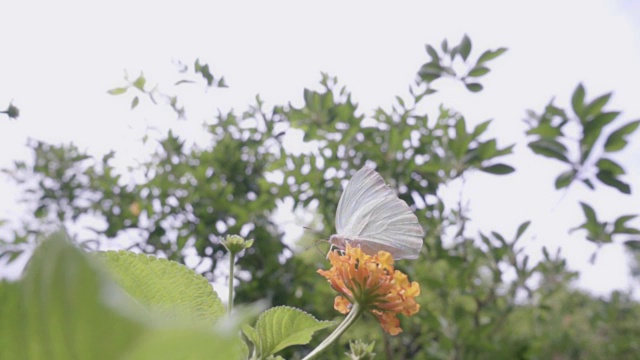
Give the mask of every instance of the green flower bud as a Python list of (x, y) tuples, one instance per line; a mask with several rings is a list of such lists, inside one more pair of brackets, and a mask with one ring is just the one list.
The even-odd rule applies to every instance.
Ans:
[(350, 352), (344, 353), (352, 360), (358, 360), (373, 359), (376, 355), (373, 351), (375, 344), (375, 342), (370, 343), (366, 343), (361, 340), (358, 340), (349, 342)]
[(223, 246), (232, 254), (236, 254), (245, 249), (249, 248), (253, 245), (254, 239), (246, 240), (242, 236), (235, 235), (228, 235), (225, 240), (222, 241)]

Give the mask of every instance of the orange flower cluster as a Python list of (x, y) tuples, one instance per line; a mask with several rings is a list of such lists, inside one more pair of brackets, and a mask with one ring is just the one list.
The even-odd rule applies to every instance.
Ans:
[(402, 332), (397, 314), (401, 313), (407, 316), (411, 316), (419, 311), (419, 307), (414, 298), (420, 294), (420, 288), (417, 282), (409, 282), (407, 275), (394, 269), (392, 255), (387, 252), (381, 251), (372, 256), (363, 253), (360, 248), (347, 245), (344, 255), (334, 252), (329, 253), (329, 259), (332, 265), (330, 270), (318, 270), (318, 273), (327, 279), (333, 289), (342, 294), (335, 298), (334, 308), (345, 315), (350, 312), (351, 304), (358, 303), (365, 310), (371, 312), (379, 321), (385, 331), (393, 336)]

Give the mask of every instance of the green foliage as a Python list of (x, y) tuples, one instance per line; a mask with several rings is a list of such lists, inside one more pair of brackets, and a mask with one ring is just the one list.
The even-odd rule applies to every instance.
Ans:
[(210, 325), (224, 314), (224, 308), (216, 293), (212, 289), (210, 284), (204, 278), (182, 264), (142, 254), (137, 254), (127, 251), (110, 251), (97, 254), (98, 258), (107, 266), (118, 285), (144, 306), (169, 319), (187, 319), (192, 322), (199, 322)]
[(243, 331), (246, 337), (250, 340), (254, 347), (252, 359), (265, 359), (287, 347), (294, 345), (304, 345), (309, 343), (314, 332), (321, 330), (333, 325), (333, 322), (319, 321), (309, 314), (297, 309), (283, 306), (271, 308), (260, 315), (254, 327), (247, 325), (243, 326)]
[[(441, 52), (439, 52), (431, 45), (426, 45), (426, 50), (431, 59), (421, 67), (418, 73), (419, 80), (417, 84), (423, 81), (426, 85), (426, 89), (415, 94), (419, 101), (423, 96), (434, 93), (436, 90), (431, 87), (432, 82), (443, 77), (450, 77), (462, 81), (466, 88), (472, 92), (480, 92), (484, 87), (473, 78), (481, 77), (489, 73), (491, 69), (486, 66), (487, 62), (492, 60), (505, 53), (507, 49), (501, 48), (494, 50), (487, 50), (477, 59), (475, 63), (467, 63), (472, 49), (472, 43), (470, 38), (465, 34), (459, 44), (450, 48), (446, 39), (441, 43)], [(466, 73), (460, 76), (454, 69), (454, 64), (458, 56), (466, 67)]]
[[(326, 262), (324, 255), (311, 251), (296, 254), (281, 241), (282, 235), (272, 217), (278, 201), (291, 198), (299, 211), (314, 212), (316, 225), (328, 234), (333, 231), (335, 210), (345, 179), (368, 162), (375, 163), (377, 170), (416, 213), (427, 234), (421, 260), (396, 265), (422, 286), (419, 314), (402, 320), (403, 334), (393, 338), (384, 337), (371, 316), (349, 328), (349, 336), (377, 344), (359, 349), (397, 359), (482, 359), (589, 358), (631, 358), (637, 353), (640, 310), (637, 303), (619, 293), (608, 300), (594, 298), (570, 288), (576, 274), (567, 270), (565, 260), (543, 249), (544, 259), (534, 265), (524, 253), (519, 241), (528, 235), (529, 221), (523, 221), (510, 237), (488, 229), (470, 235), (466, 228), (470, 218), (462, 204), (446, 204), (439, 191), (458, 179), (475, 180), (468, 175), (478, 171), (493, 175), (507, 175), (517, 170), (504, 159), (514, 148), (491, 136), (490, 120), (474, 119), (442, 104), (433, 115), (422, 109), (442, 77), (459, 81), (472, 93), (484, 89), (480, 81), (491, 74), (488, 64), (507, 51), (503, 48), (478, 52), (467, 35), (453, 47), (445, 39), (438, 48), (426, 45), (428, 60), (420, 67), (408, 97), (397, 97), (390, 108), (363, 111), (337, 79), (323, 73), (319, 89), (304, 89), (302, 106), (280, 105), (266, 110), (260, 97), (242, 113), (219, 113), (205, 124), (210, 143), (195, 145), (169, 131), (157, 139), (159, 147), (133, 171), (145, 175), (134, 183), (113, 165), (114, 152), (95, 159), (73, 146), (30, 142), (34, 163), (18, 162), (4, 171), (25, 188), (25, 200), (32, 204), (37, 222), (27, 224), (2, 244), (3, 261), (10, 260), (35, 243), (40, 229), (53, 224), (79, 224), (86, 213), (104, 221), (106, 227), (93, 229), (93, 238), (103, 242), (125, 237), (142, 239), (132, 246), (138, 251), (182, 262), (188, 250), (200, 257), (198, 267), (210, 281), (227, 252), (220, 241), (232, 233), (256, 240), (238, 261), (239, 272), (249, 277), (236, 288), (236, 303), (246, 303), (265, 298), (274, 305), (297, 306), (322, 319), (340, 318), (330, 305), (335, 293), (315, 271)], [(598, 181), (625, 194), (632, 189), (624, 182), (625, 168), (611, 155), (624, 148), (640, 121), (615, 125), (620, 113), (604, 110), (611, 96), (606, 94), (589, 101), (581, 84), (573, 93), (569, 112), (550, 102), (540, 115), (529, 111), (529, 147), (534, 153), (559, 161), (565, 167), (555, 180), (556, 189), (565, 189), (578, 180), (593, 189)], [(150, 310), (183, 300), (182, 291), (199, 306), (197, 313), (214, 322), (221, 313), (220, 303), (201, 278), (170, 262), (122, 252), (99, 255), (115, 272), (116, 283)], [(254, 327), (244, 326), (256, 357), (266, 358), (278, 351), (283, 358), (301, 358), (306, 350), (283, 347), (295, 344), (315, 345), (318, 340), (310, 340), (311, 333), (330, 325), (296, 309), (277, 307), (262, 314)], [(199, 351), (211, 346), (209, 354), (225, 354), (215, 347), (227, 337), (207, 338), (211, 333), (171, 329), (148, 331), (144, 320), (130, 319), (111, 308), (111, 320), (126, 323), (122, 338), (113, 349), (126, 348), (133, 337), (140, 347), (129, 353), (141, 357), (171, 357), (172, 351)], [(610, 222), (600, 222), (594, 208), (582, 203), (586, 221), (577, 228), (586, 231), (586, 240), (604, 244), (622, 237), (629, 249), (640, 249), (634, 215), (623, 215)], [(130, 96), (132, 109), (148, 98), (153, 104), (161, 99), (180, 117), (188, 117), (175, 92), (164, 93), (142, 74), (109, 91), (111, 95)], [(179, 71), (187, 75), (174, 86), (204, 81), (204, 87), (226, 88), (224, 79), (214, 74), (209, 66), (196, 60), (189, 77), (189, 66), (183, 65)], [(23, 284), (2, 284), (0, 296), (8, 306), (1, 310), (14, 321), (24, 299), (12, 296)], [(304, 141), (316, 147), (309, 152), (289, 153), (282, 142), (283, 135), (290, 130), (303, 131)], [(347, 338), (326, 353), (326, 358), (340, 358), (348, 348)], [(165, 286), (175, 276), (190, 276), (184, 283), (195, 286), (186, 290), (177, 284)], [(171, 301), (155, 302), (160, 288)], [(249, 357), (250, 349), (239, 344), (235, 348)], [(20, 335), (0, 341), (20, 341)], [(154, 266), (169, 267), (154, 272)], [(566, 134), (579, 133), (575, 140)]]
[[(0, 297), (3, 305), (0, 309), (0, 359), (68, 359), (72, 358), (95, 359), (138, 359), (155, 357), (170, 358), (199, 359), (215, 354), (225, 358), (237, 358), (237, 341), (219, 328), (214, 330), (210, 327), (185, 326), (160, 317), (151, 308), (144, 308), (121, 290), (93, 258), (86, 255), (68, 243), (59, 232), (41, 244), (35, 251), (21, 281), (13, 283), (0, 282)], [(160, 318), (163, 325), (158, 328)]]
[(586, 239), (600, 245), (613, 242), (613, 236), (626, 235), (631, 235), (632, 237), (627, 237), (626, 244), (632, 247), (634, 243), (640, 241), (640, 230), (634, 227), (630, 227), (627, 223), (637, 217), (637, 215), (626, 215), (618, 217), (614, 222), (600, 222), (597, 218), (595, 210), (589, 205), (584, 203), (580, 203), (585, 217), (585, 222), (572, 230), (586, 230), (587, 234)]
[[(556, 178), (555, 185), (556, 189), (568, 187), (577, 179), (593, 190), (595, 179), (588, 175), (593, 172), (595, 176), (601, 183), (614, 188), (625, 194), (630, 194), (631, 190), (629, 185), (619, 178), (625, 174), (624, 169), (612, 159), (603, 157), (604, 153), (622, 150), (627, 144), (625, 137), (633, 133), (640, 124), (639, 120), (630, 122), (611, 132), (601, 149), (596, 145), (604, 130), (619, 116), (620, 112), (608, 112), (602, 111), (613, 94), (604, 94), (589, 102), (586, 101), (585, 87), (581, 84), (576, 87), (571, 98), (571, 107), (575, 117), (570, 117), (565, 110), (555, 106), (552, 101), (548, 104), (544, 112), (539, 115), (532, 111), (528, 111), (529, 117), (527, 121), (529, 129), (526, 133), (535, 139), (528, 144), (532, 151), (540, 155), (562, 161), (570, 166), (570, 169), (563, 172)], [(565, 135), (566, 129), (572, 126), (577, 127), (580, 134), (579, 138), (575, 140)], [(603, 156), (592, 155), (594, 149)]]

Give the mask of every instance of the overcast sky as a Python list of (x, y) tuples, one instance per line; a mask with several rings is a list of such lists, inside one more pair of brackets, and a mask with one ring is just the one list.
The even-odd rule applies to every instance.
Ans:
[[(119, 164), (131, 164), (142, 149), (138, 140), (146, 125), (169, 126), (194, 139), (201, 135), (200, 125), (217, 107), (244, 109), (258, 93), (271, 105), (287, 103), (301, 104), (303, 87), (317, 88), (321, 70), (335, 76), (350, 89), (364, 114), (370, 114), (375, 107), (391, 105), (394, 95), (404, 95), (419, 66), (427, 60), (424, 44), (439, 44), (444, 37), (455, 43), (467, 32), (476, 50), (506, 46), (510, 51), (490, 65), (493, 70), (483, 81), (485, 92), (470, 94), (454, 84), (442, 85), (444, 95), (431, 98), (433, 106), (443, 103), (462, 112), (470, 124), (494, 118), (490, 133), (506, 145), (517, 141), (516, 155), (504, 160), (518, 167), (516, 174), (498, 179), (480, 174), (468, 177), (463, 194), (471, 203), (473, 229), (513, 234), (518, 224), (530, 218), (534, 222), (524, 241), (533, 259), (538, 257), (540, 247), (562, 248), (572, 268), (583, 272), (579, 285), (601, 294), (631, 286), (625, 254), (620, 244), (603, 248), (594, 266), (587, 263), (594, 248), (576, 233), (569, 237), (567, 230), (583, 221), (576, 200), (590, 202), (604, 220), (638, 212), (640, 163), (639, 134), (624, 153), (618, 155), (628, 172), (634, 195), (630, 198), (602, 186), (597, 194), (583, 191), (578, 184), (566, 193), (553, 191), (553, 177), (563, 169), (550, 160), (531, 156), (526, 148), (523, 119), (525, 109), (541, 110), (553, 95), (563, 107), (578, 81), (585, 83), (588, 98), (614, 90), (611, 109), (622, 109), (625, 121), (640, 118), (640, 104), (637, 87), (640, 79), (640, 7), (636, 1), (423, 1), (417, 2), (325, 1), (313, 3), (297, 1), (195, 2), (108, 1), (98, 5), (87, 2), (4, 0), (0, 5), (0, 46), (0, 109), (13, 100), (22, 112), (17, 122), (0, 117), (0, 167), (8, 167), (14, 159), (30, 159), (25, 143), (28, 137), (56, 143), (72, 141), (96, 156), (116, 148)], [(124, 69), (135, 75), (141, 70), (152, 83), (175, 80), (174, 59), (192, 63), (196, 57), (210, 64), (215, 75), (224, 75), (230, 89), (209, 91), (200, 112), (191, 113), (188, 122), (176, 122), (170, 111), (142, 106), (134, 112), (129, 111), (127, 98), (108, 96), (105, 90), (121, 85)], [(14, 218), (18, 212), (15, 189), (0, 178), (0, 218)], [(442, 193), (452, 199), (459, 194), (456, 183)], [(202, 101), (202, 89), (198, 87), (187, 101)], [(292, 234), (301, 229), (297, 224), (289, 225)]]

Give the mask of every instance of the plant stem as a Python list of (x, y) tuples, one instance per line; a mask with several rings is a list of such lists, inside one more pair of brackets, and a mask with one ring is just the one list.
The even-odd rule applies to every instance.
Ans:
[(314, 358), (331, 345), (335, 341), (359, 318), (363, 311), (359, 304), (355, 303), (348, 314), (340, 325), (321, 343), (310, 353), (304, 358), (301, 360), (310, 360)]
[(234, 275), (235, 257), (235, 253), (231, 252), (230, 253), (230, 268), (229, 279), (228, 300), (228, 314), (231, 314), (233, 306), (233, 297), (234, 285), (233, 287), (234, 279)]

